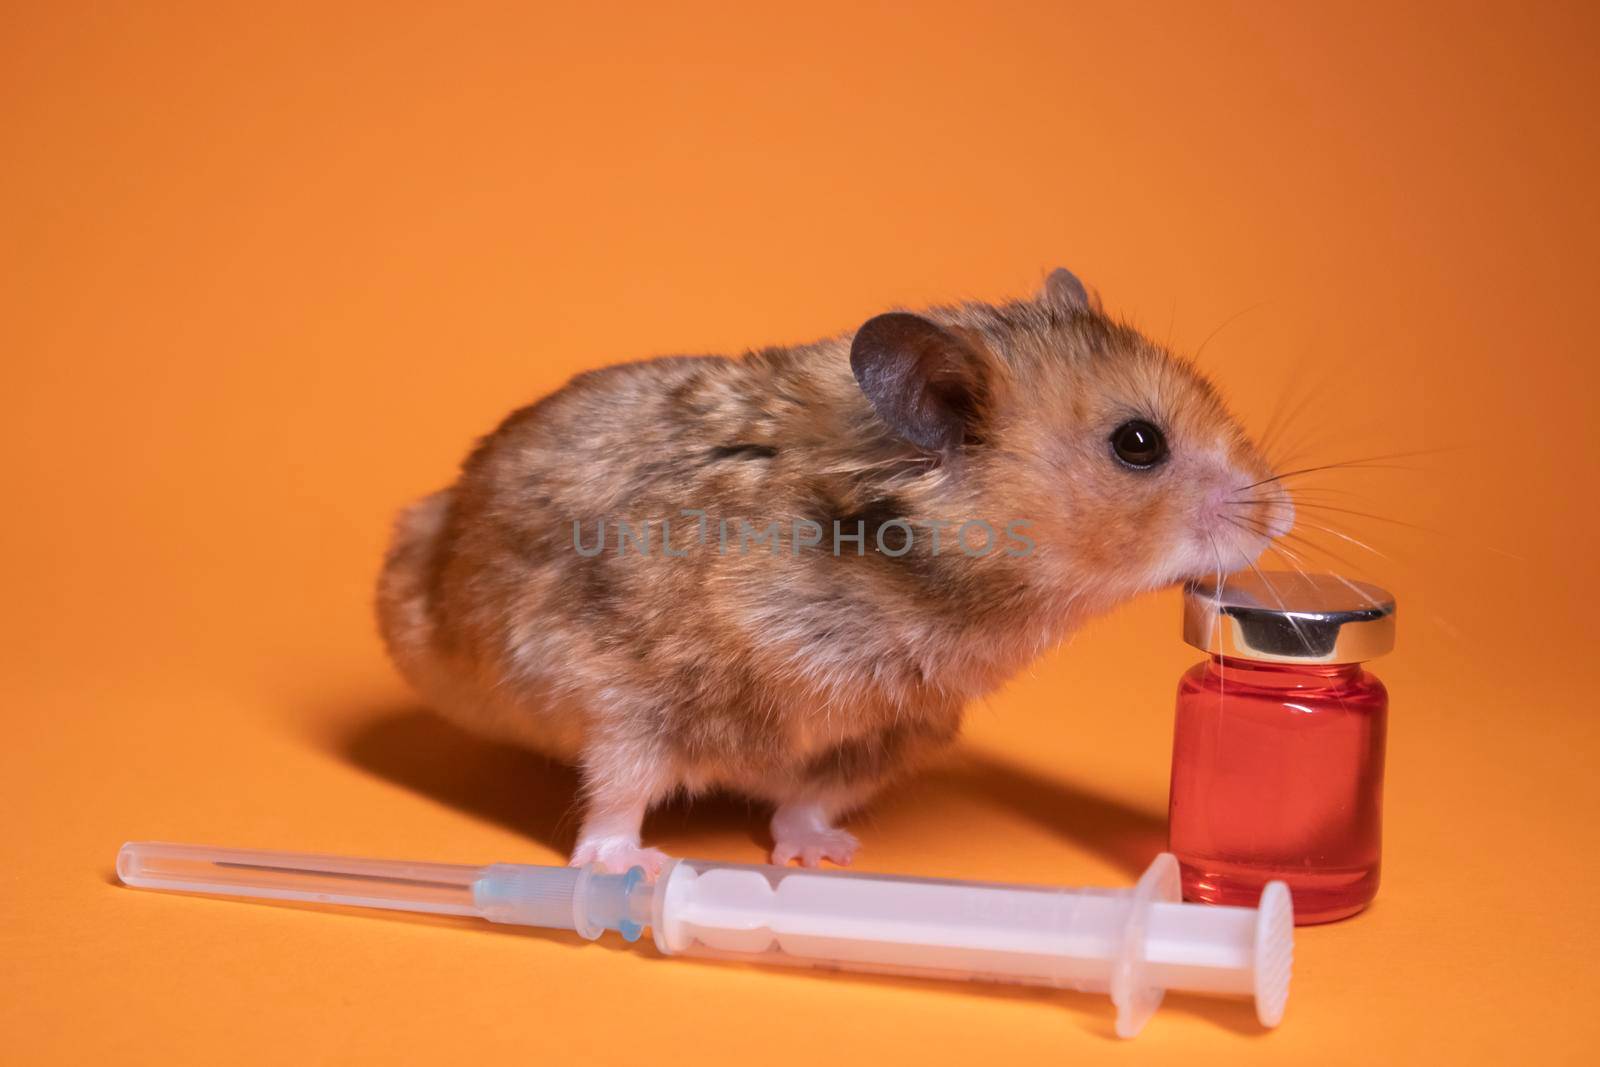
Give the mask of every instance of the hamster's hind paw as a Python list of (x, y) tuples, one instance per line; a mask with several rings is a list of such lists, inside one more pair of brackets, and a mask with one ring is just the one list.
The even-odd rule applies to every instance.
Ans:
[(635, 866), (642, 867), (648, 876), (655, 877), (670, 857), (659, 849), (641, 847), (638, 841), (624, 837), (600, 837), (579, 842), (572, 855), (569, 866), (582, 867), (593, 863), (612, 873), (624, 873)]
[(786, 865), (797, 857), (805, 867), (819, 867), (823, 858), (842, 866), (850, 864), (859, 846), (858, 839), (844, 830), (823, 827), (787, 829), (776, 841), (771, 856), (773, 864)]

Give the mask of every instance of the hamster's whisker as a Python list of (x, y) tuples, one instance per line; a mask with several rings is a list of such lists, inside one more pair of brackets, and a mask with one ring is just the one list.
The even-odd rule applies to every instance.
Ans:
[(1267, 496), (1255, 496), (1243, 499), (1226, 498), (1220, 503), (1231, 510), (1238, 509), (1251, 509), (1263, 505), (1296, 504), (1298, 500), (1298, 495), (1290, 493), (1286, 490), (1281, 490)]
[[(1262, 453), (1269, 460), (1271, 468), (1277, 470), (1293, 468), (1314, 464), (1322, 457), (1343, 451), (1344, 439), (1326, 428), (1303, 418), (1310, 403), (1317, 398), (1313, 395), (1308, 395), (1306, 404), (1294, 412), (1291, 419), (1300, 420), (1299, 424), (1286, 423), (1276, 430), (1271, 453)], [(1292, 425), (1298, 431), (1291, 437), (1288, 432)]]
[[(1307, 569), (1312, 563), (1302, 555), (1289, 549), (1284, 538), (1280, 537), (1271, 543), (1267, 550), (1276, 552), (1286, 560), (1295, 560), (1290, 565), (1309, 581), (1311, 576)], [(1378, 606), (1366, 592), (1352, 582), (1344, 575), (1336, 571), (1329, 570), (1324, 572), (1345, 586), (1364, 604), (1369, 607)], [(1226, 519), (1241, 530), (1261, 536), (1268, 536), (1267, 529), (1247, 526), (1232, 519)], [(1302, 549), (1316, 549), (1325, 552), (1321, 547), (1297, 537), (1294, 542)], [(1334, 558), (1344, 566), (1351, 565), (1346, 561)]]
[[(1281, 435), (1297, 422), (1322, 389), (1326, 387), (1330, 378), (1326, 376), (1320, 381), (1311, 383), (1302, 396), (1290, 401), (1294, 387), (1292, 382), (1283, 392), (1272, 416), (1260, 439), (1260, 450), (1266, 455), (1281, 442)], [(1295, 444), (1303, 446), (1308, 435), (1302, 432)]]
[(1267, 547), (1266, 551), (1271, 552), (1277, 555), (1290, 565), (1290, 567), (1304, 579), (1308, 585), (1312, 584), (1311, 573), (1301, 564), (1305, 561), (1280, 544), (1275, 543)]
[(1431, 527), (1411, 523), (1370, 512), (1314, 501), (1300, 501), (1297, 496), (1296, 503), (1297, 507), (1303, 506), (1321, 511), (1331, 512), (1398, 525), (1414, 530), (1440, 536), (1450, 536), (1449, 534)]
[[(1338, 581), (1353, 593), (1361, 603), (1368, 607), (1376, 608), (1380, 606), (1377, 602), (1373, 601), (1369, 595), (1342, 573), (1331, 569), (1323, 572)], [(1315, 548), (1320, 547), (1309, 543), (1300, 543), (1299, 547), (1303, 550), (1307, 548)], [(1305, 559), (1304, 555), (1296, 555), (1309, 565), (1310, 561)], [(1290, 551), (1284, 546), (1283, 551)]]
[[(1235, 545), (1234, 549), (1241, 562), (1245, 563), (1269, 592), (1285, 615), (1286, 619), (1307, 650), (1311, 651), (1312, 646), (1293, 615), (1288, 612), (1285, 602), (1276, 587), (1246, 554)], [(1230, 523), (1247, 532), (1254, 532), (1228, 518)], [(1208, 533), (1214, 547), (1215, 539)]]
[(1334, 528), (1307, 520), (1304, 515), (1296, 513), (1295, 528), (1304, 527), (1339, 538), (1367, 551), (1380, 558), (1392, 563), (1396, 562), (1393, 558), (1359, 539)]
[[(1526, 557), (1492, 544), (1433, 527), (1409, 522), (1375, 513), (1304, 498), (1304, 494), (1314, 490), (1303, 487), (1295, 490), (1292, 500), (1297, 512), (1297, 518), (1303, 518), (1305, 512), (1328, 512), (1388, 524), (1469, 545), (1518, 562), (1526, 563)], [(1223, 503), (1231, 510), (1248, 508), (1258, 504), (1271, 504), (1273, 500), (1261, 498), (1251, 498), (1244, 500), (1228, 500)], [(1341, 536), (1336, 530), (1328, 529), (1325, 531)], [(1333, 491), (1325, 488), (1316, 491), (1327, 492)], [(1316, 527), (1309, 522), (1305, 525)]]
[[(1223, 585), (1224, 571), (1221, 554), (1214, 537), (1208, 529), (1206, 536), (1211, 545), (1216, 562), (1216, 593), (1220, 597)], [(1225, 696), (1225, 675), (1219, 672), (1218, 679), (1218, 699), (1220, 708)], [(1213, 623), (1213, 632), (1220, 631), (1222, 624), (1220, 613)]]
[[(1306, 451), (1311, 438), (1327, 434), (1327, 427), (1301, 421), (1308, 406), (1327, 394), (1340, 370), (1332, 361), (1315, 360), (1312, 353), (1318, 338), (1308, 338), (1282, 387), (1272, 420), (1262, 437), (1260, 452), (1273, 458), (1272, 467), (1289, 466), (1288, 457)], [(1284, 436), (1290, 428), (1300, 429), (1291, 451), (1285, 456)], [(1296, 399), (1294, 394), (1298, 391), (1302, 394)], [(1320, 372), (1313, 373), (1314, 368), (1320, 368)]]
[(1421, 468), (1395, 464), (1358, 461), (1349, 461), (1302, 468), (1275, 475), (1232, 490), (1236, 494), (1262, 486), (1316, 473), (1353, 470), (1387, 470), (1416, 471)]
[(1274, 585), (1249, 557), (1240, 551), (1239, 556), (1249, 566), (1252, 571), (1272, 595), (1278, 606), (1305, 648), (1308, 654), (1313, 653), (1313, 647), (1294, 615), (1288, 611), (1286, 604)]
[[(1376, 501), (1369, 497), (1351, 490), (1335, 486), (1299, 484), (1293, 488), (1293, 499), (1297, 501), (1307, 494), (1315, 494), (1319, 496), (1329, 496), (1372, 504), (1378, 506)], [(1288, 495), (1288, 490), (1283, 488), (1282, 493)], [(1261, 498), (1245, 498), (1248, 500)]]
[[(1266, 550), (1277, 554), (1290, 564), (1308, 583), (1312, 582), (1311, 572), (1307, 569), (1309, 562), (1302, 556), (1292, 551), (1280, 540), (1274, 540)], [(1370, 600), (1354, 586), (1350, 586), (1362, 599), (1370, 604)], [(1349, 585), (1341, 575), (1333, 574), (1331, 576)]]
[(1303, 550), (1314, 549), (1335, 559), (1343, 565), (1353, 567), (1358, 573), (1363, 569), (1348, 561), (1336, 556), (1324, 547), (1313, 542), (1303, 535), (1291, 532), (1274, 537), (1266, 524), (1260, 520), (1245, 516), (1224, 516), (1224, 520), (1245, 531), (1268, 540), (1273, 545), (1293, 543)]
[[(1292, 488), (1295, 495), (1308, 494), (1335, 496), (1355, 501), (1359, 501), (1377, 507), (1381, 506), (1377, 500), (1370, 496), (1337, 484), (1310, 482), (1296, 483)], [(1278, 487), (1287, 493), (1290, 487)]]
[[(1302, 536), (1290, 535), (1280, 540), (1293, 544), (1298, 554), (1315, 553), (1349, 570), (1350, 573), (1359, 574), (1367, 573), (1367, 569), (1319, 543)], [(1346, 575), (1340, 571), (1329, 569), (1326, 573), (1338, 580), (1360, 597), (1370, 606), (1375, 606), (1368, 596), (1347, 579)]]
[[(1302, 564), (1310, 567), (1310, 562), (1281, 544), (1273, 544), (1269, 549), (1291, 563), (1292, 566), (1310, 582), (1312, 577)], [(1371, 599), (1369, 595), (1343, 575), (1335, 571), (1327, 571), (1328, 576), (1338, 581), (1353, 593), (1359, 602), (1370, 608), (1377, 608), (1381, 606)]]
[(1305, 507), (1326, 511), (1333, 511), (1382, 522), (1389, 523), (1431, 535), (1467, 543), (1473, 546), (1519, 562), (1527, 562), (1525, 557), (1486, 542), (1464, 537), (1458, 534), (1423, 525), (1406, 522), (1377, 514), (1342, 508), (1315, 502), (1306, 502)]
[(1447, 446), (1439, 448), (1416, 450), (1364, 457), (1352, 460), (1316, 465), (1280, 473), (1234, 489), (1235, 494), (1270, 483), (1318, 472), (1352, 469), (1374, 469), (1415, 470), (1419, 468), (1392, 464), (1388, 461), (1434, 455), (1441, 453), (1460, 450), (1462, 446)]
[(1249, 306), (1230, 316), (1209, 333), (1196, 350), (1191, 359), (1197, 363), (1208, 345), (1215, 338), (1230, 325), (1242, 317), (1264, 306), (1266, 302), (1262, 301)]

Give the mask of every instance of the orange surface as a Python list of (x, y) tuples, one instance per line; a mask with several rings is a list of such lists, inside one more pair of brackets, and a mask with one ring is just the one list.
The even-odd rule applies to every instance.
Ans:
[[(0, 36), (0, 350), (4, 357), (6, 742), (1, 746), (0, 1021), (8, 1063), (937, 1062), (1577, 1060), (1596, 1046), (1596, 705), (1582, 687), (1593, 670), (1597, 185), (1593, 6), (1200, 5), (791, 5), (767, 14), (606, 4), (476, 6), (7, 4)], [(112, 856), (124, 838), (146, 838), (461, 861), (556, 861), (572, 833), (568, 774), (458, 735), (427, 716), (386, 665), (370, 623), (369, 591), (393, 510), (445, 481), (475, 434), (580, 369), (639, 355), (810, 339), (897, 303), (1021, 293), (1057, 263), (1073, 267), (1123, 313), (1190, 352), (1224, 323), (1201, 358), (1258, 427), (1286, 395), (1311, 397), (1292, 422), (1313, 461), (1449, 446), (1454, 450), (1327, 478), (1369, 500), (1353, 506), (1436, 532), (1348, 516), (1339, 526), (1392, 558), (1324, 542), (1402, 600), (1402, 647), (1379, 667), (1393, 694), (1385, 886), (1368, 915), (1302, 933), (1286, 1025), (1262, 1035), (1246, 1006), (1175, 997), (1133, 1045), (1115, 1043), (1108, 1004), (1090, 996), (745, 970), (498, 928), (139, 893), (113, 885)], [(1157, 850), (1163, 829), (1173, 686), (1187, 662), (1170, 593), (1134, 604), (1087, 631), (975, 713), (961, 753), (857, 820), (868, 869), (1015, 880), (1123, 883)], [(762, 812), (717, 800), (653, 818), (649, 836), (678, 852), (754, 862), (763, 854)]]

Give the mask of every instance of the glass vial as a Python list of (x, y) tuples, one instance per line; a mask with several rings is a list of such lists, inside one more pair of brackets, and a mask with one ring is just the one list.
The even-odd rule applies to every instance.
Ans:
[(1170, 848), (1180, 862), (1185, 900), (1228, 905), (1254, 905), (1267, 881), (1281, 878), (1290, 886), (1297, 925), (1330, 922), (1359, 912), (1374, 898), (1379, 882), (1387, 694), (1381, 682), (1360, 664), (1393, 648), (1395, 609), (1392, 595), (1376, 587), (1324, 575), (1260, 572), (1194, 583), (1184, 591), (1184, 639), (1210, 656), (1183, 675), (1178, 690), (1169, 815)]

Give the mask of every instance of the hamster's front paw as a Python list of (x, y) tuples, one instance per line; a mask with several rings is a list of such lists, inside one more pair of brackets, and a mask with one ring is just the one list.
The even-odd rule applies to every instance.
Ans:
[(798, 857), (804, 867), (819, 867), (823, 858), (842, 866), (850, 864), (859, 846), (858, 839), (846, 831), (829, 827), (776, 827), (778, 834), (771, 856), (772, 863), (784, 866)]
[(635, 866), (642, 867), (648, 876), (655, 877), (670, 857), (659, 849), (642, 847), (637, 840), (621, 836), (593, 838), (579, 842), (572, 855), (569, 866), (582, 867), (593, 863), (612, 873), (624, 873)]

